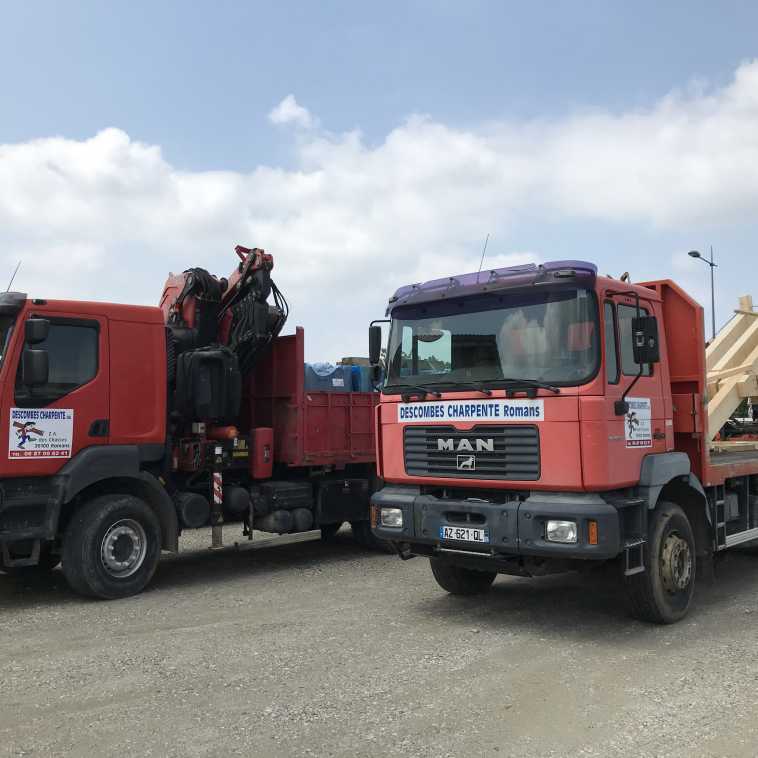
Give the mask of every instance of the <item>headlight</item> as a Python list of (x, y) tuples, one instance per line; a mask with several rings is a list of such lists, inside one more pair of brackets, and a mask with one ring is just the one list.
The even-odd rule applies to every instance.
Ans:
[(386, 507), (382, 507), (380, 515), (381, 521), (381, 525), (385, 527), (396, 528), (401, 528), (403, 525), (403, 514), (401, 508)]
[(546, 537), (547, 541), (559, 543), (577, 543), (577, 527), (576, 522), (572, 521), (552, 520), (548, 520), (546, 528)]

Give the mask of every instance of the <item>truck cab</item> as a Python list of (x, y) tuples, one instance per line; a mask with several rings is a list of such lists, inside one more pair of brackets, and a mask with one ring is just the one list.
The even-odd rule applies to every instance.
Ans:
[[(662, 290), (598, 275), (594, 264), (580, 261), (556, 261), (447, 278), (399, 289), (388, 304), (391, 323), (385, 368), (386, 377), (377, 414), (377, 456), (385, 487), (372, 497), (372, 515), (376, 537), (391, 541), (401, 557), (429, 556), (436, 580), (448, 591), (464, 594), (485, 591), (498, 573), (528, 576), (580, 569), (616, 560), (639, 616), (663, 623), (679, 619), (689, 607), (697, 557), (707, 557), (712, 550), (707, 497), (686, 453), (677, 449)], [(702, 350), (702, 310), (692, 303), (689, 339), (692, 351)], [(651, 536), (657, 533), (654, 550), (663, 555), (662, 572), (650, 571)]]
[[(131, 494), (150, 505), (165, 548), (175, 548), (178, 530), (174, 506), (158, 479), (165, 456), (166, 422), (166, 355), (164, 318), (158, 308), (101, 303), (30, 299), (20, 292), (0, 294), (0, 340), (3, 348), (0, 369), (0, 444), (5, 452), (0, 458), (0, 563), (7, 572), (35, 566), (55, 565), (61, 560), (59, 539), (79, 505), (105, 493), (110, 485), (125, 496)], [(142, 550), (140, 530), (124, 529), (105, 542), (118, 555), (123, 551)]]

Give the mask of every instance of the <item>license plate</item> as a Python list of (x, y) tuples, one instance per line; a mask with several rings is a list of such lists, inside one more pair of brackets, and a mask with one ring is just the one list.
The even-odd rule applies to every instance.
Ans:
[(463, 527), (440, 526), (440, 538), (443, 540), (450, 540), (485, 544), (490, 542), (488, 529)]

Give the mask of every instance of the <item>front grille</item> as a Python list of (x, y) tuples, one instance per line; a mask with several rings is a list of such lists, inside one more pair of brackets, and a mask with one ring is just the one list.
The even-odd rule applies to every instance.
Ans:
[(407, 475), (523, 481), (534, 481), (540, 478), (540, 456), (539, 433), (536, 426), (520, 425), (499, 426), (479, 425), (468, 431), (462, 431), (449, 426), (426, 427), (408, 425), (404, 431), (404, 448), (405, 468)]

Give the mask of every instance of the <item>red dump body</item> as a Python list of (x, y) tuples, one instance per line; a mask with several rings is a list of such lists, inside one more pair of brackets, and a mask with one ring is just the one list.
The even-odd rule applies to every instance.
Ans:
[(270, 349), (260, 361), (246, 387), (246, 402), (250, 415), (250, 427), (273, 427), (274, 449), (274, 462), (293, 467), (312, 466), (334, 466), (341, 468), (347, 464), (373, 462), (375, 457), (374, 428), (374, 408), (378, 400), (378, 393), (362, 392), (307, 392), (304, 387), (304, 331), (298, 326), (295, 334), (276, 338)]

